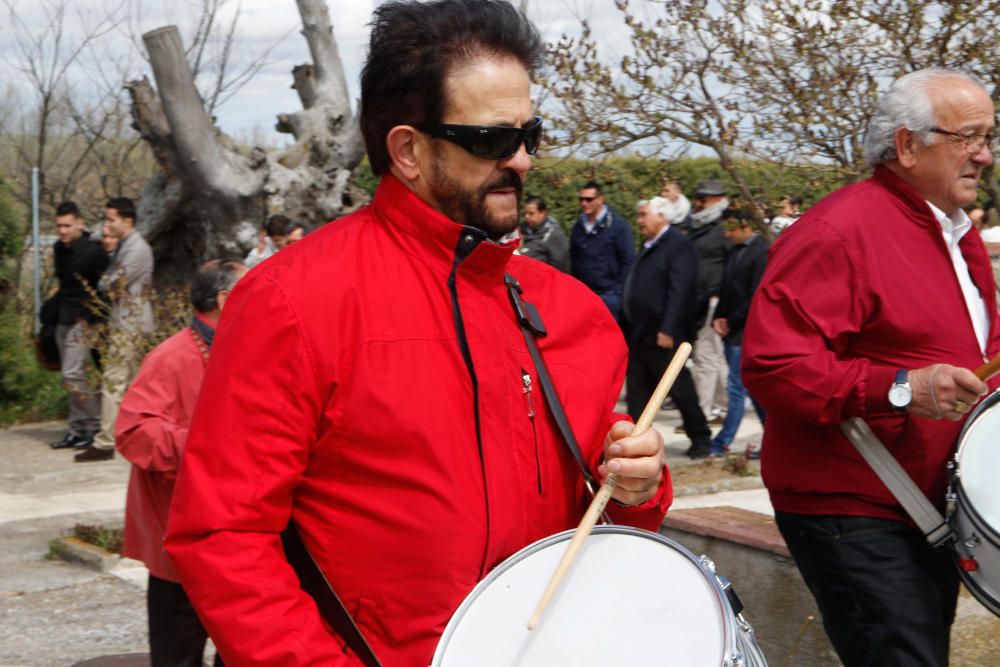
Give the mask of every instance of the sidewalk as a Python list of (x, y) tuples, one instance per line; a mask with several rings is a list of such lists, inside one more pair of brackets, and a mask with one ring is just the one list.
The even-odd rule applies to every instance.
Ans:
[[(147, 652), (145, 594), (146, 571), (140, 564), (126, 560), (114, 572), (104, 574), (48, 558), (50, 540), (69, 532), (76, 523), (121, 526), (130, 464), (118, 455), (113, 461), (82, 464), (73, 463), (73, 450), (50, 450), (48, 443), (61, 437), (63, 423), (53, 422), (0, 430), (0, 456), (7, 462), (0, 476), (0, 626), (3, 630), (0, 646), (0, 667), (60, 667), (103, 655)], [(766, 491), (761, 489), (696, 496), (680, 496), (674, 502), (676, 509), (727, 504), (770, 514)], [(673, 433), (680, 420), (677, 411), (661, 411), (654, 425), (665, 437), (668, 466), (674, 468), (693, 464), (684, 454), (689, 444), (685, 435)], [(735, 450), (749, 438), (759, 442), (760, 427), (755, 417), (748, 414), (738, 435)]]

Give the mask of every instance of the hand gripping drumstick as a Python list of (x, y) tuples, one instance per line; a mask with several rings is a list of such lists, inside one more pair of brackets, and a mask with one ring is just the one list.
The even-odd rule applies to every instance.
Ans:
[[(575, 531), (571, 540), (527, 626), (532, 631), (538, 623), (543, 612), (550, 602), (575, 559), (585, 539), (591, 532), (597, 520), (603, 512), (619, 480), (617, 473), (610, 473), (605, 479)], [(671, 361), (629, 436), (639, 436), (650, 428), (668, 393), (692, 350), (691, 343), (684, 342), (679, 345)], [(997, 361), (1000, 367), (1000, 356)]]

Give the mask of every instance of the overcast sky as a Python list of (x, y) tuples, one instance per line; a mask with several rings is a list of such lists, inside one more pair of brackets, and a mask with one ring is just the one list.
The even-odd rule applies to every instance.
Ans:
[[(245, 63), (271, 48), (266, 66), (233, 98), (217, 110), (218, 123), (223, 130), (244, 140), (259, 135), (269, 143), (282, 143), (288, 138), (272, 131), (276, 115), (283, 112), (294, 112), (300, 108), (297, 96), (290, 88), (292, 66), (310, 61), (306, 44), (300, 33), (300, 20), (294, 0), (229, 0), (223, 11), (227, 20), (239, 9), (237, 62)], [(193, 20), (198, 14), (200, 0), (63, 0), (71, 9), (66, 21), (66, 44), (72, 44), (87, 27), (125, 2), (131, 2), (131, 8), (125, 11), (131, 18), (132, 28), (124, 25), (102, 39), (101, 49), (107, 49), (108, 57), (129, 52), (129, 30), (137, 34), (169, 24), (178, 24), (184, 37), (193, 33)], [(529, 0), (529, 13), (547, 41), (556, 39), (561, 33), (578, 33), (579, 17), (588, 17), (608, 44), (621, 44), (626, 31), (612, 0)], [(378, 0), (327, 0), (353, 100), (357, 99), (359, 73), (366, 52), (370, 14)], [(18, 60), (15, 32), (39, 34), (52, 20), (46, 16), (45, 2), (54, 3), (61, 0), (2, 0), (13, 7), (22, 26), (11, 20), (0, 21), (0, 57), (4, 60), (2, 84), (19, 90), (24, 104), (31, 99), (24, 92), (24, 77), (14, 68)], [(147, 64), (133, 52), (127, 63), (130, 78), (145, 75), (152, 77)], [(71, 83), (88, 80), (93, 71), (72, 73)], [(103, 59), (99, 57), (86, 66), (93, 70)]]

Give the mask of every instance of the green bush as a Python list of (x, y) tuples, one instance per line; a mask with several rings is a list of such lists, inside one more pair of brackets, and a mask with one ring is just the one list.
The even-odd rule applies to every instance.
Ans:
[(17, 315), (12, 298), (0, 314), (0, 426), (18, 422), (35, 421), (65, 417), (67, 410), (67, 400), (60, 373), (43, 369), (39, 364), (35, 356), (32, 343), (26, 335), (22, 317)]
[(31, 316), (19, 314), (15, 285), (17, 262), (23, 246), (20, 220), (11, 202), (5, 185), (0, 180), (0, 425), (6, 425), (14, 422), (56, 418), (66, 415), (67, 401), (59, 373), (45, 370), (39, 364), (34, 354), (33, 343), (29, 334), (32, 329)]
[[(731, 194), (736, 194), (736, 189), (716, 159), (708, 157), (690, 158), (668, 161), (630, 156), (609, 158), (600, 162), (569, 158), (540, 157), (536, 159), (525, 180), (524, 196), (537, 195), (544, 197), (550, 213), (568, 233), (579, 214), (578, 197), (579, 188), (590, 179), (602, 184), (607, 203), (632, 224), (637, 243), (639, 238), (635, 220), (635, 208), (638, 201), (656, 196), (659, 192), (662, 178), (668, 176), (679, 182), (684, 193), (690, 197), (700, 180), (721, 179)], [(798, 195), (804, 198), (804, 209), (841, 185), (829, 171), (818, 167), (788, 168), (760, 161), (741, 161), (739, 165), (756, 199), (774, 206), (784, 195)], [(354, 172), (353, 179), (358, 186), (373, 194), (378, 182), (365, 159)]]

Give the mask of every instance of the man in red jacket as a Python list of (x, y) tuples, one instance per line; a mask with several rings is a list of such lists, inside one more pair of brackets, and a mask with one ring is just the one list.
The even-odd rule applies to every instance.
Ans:
[(522, 183), (540, 139), (540, 120), (531, 112), (530, 75), (542, 58), (541, 41), (534, 27), (508, 3), (494, 0), (383, 3), (375, 10), (368, 61), (362, 74), (361, 124), (372, 168), (382, 178), (371, 205), (324, 227), (251, 270), (230, 297), (202, 389), (174, 498), (166, 544), (186, 590), (227, 663), (243, 665), (358, 665), (358, 659), (328, 627), (285, 558), (279, 536), (290, 521), (385, 667), (427, 667), (444, 627), (465, 596), (492, 568), (526, 545), (577, 524), (588, 502), (578, 470), (536, 384), (538, 375), (504, 287), (504, 273), (515, 276), (549, 331), (538, 343), (589, 468), (599, 476), (617, 470), (626, 480), (610, 510), (614, 521), (656, 530), (672, 498), (659, 435), (627, 436), (631, 428), (612, 414), (627, 364), (624, 340), (602, 301), (583, 285), (550, 266), (513, 254), (517, 243), (500, 241), (517, 227)]
[(144, 562), (149, 571), (147, 598), (150, 648), (153, 665), (201, 667), (207, 635), (181, 585), (176, 570), (162, 548), (171, 498), (214, 335), (214, 330), (229, 293), (247, 268), (240, 262), (233, 260), (212, 260), (201, 267), (192, 282), (191, 301), (196, 313), (191, 324), (159, 345), (146, 357), (138, 374), (123, 397), (116, 425), (116, 449), (132, 464), (126, 508), (124, 555)]
[(947, 466), (965, 415), (988, 389), (970, 370), (1000, 352), (996, 302), (989, 262), (983, 243), (961, 208), (974, 201), (982, 169), (992, 163), (994, 107), (981, 84), (961, 72), (933, 69), (910, 73), (895, 82), (880, 102), (866, 136), (865, 155), (876, 170), (870, 179), (841, 189), (820, 202), (778, 238), (753, 303), (745, 333), (743, 375), (747, 387), (768, 412), (763, 448), (763, 474), (782, 534), (820, 608), (828, 635), (845, 665), (946, 665), (958, 584), (949, 554), (934, 552), (880, 480), (841, 433), (838, 424), (851, 417), (863, 418), (931, 501), (943, 509)]

